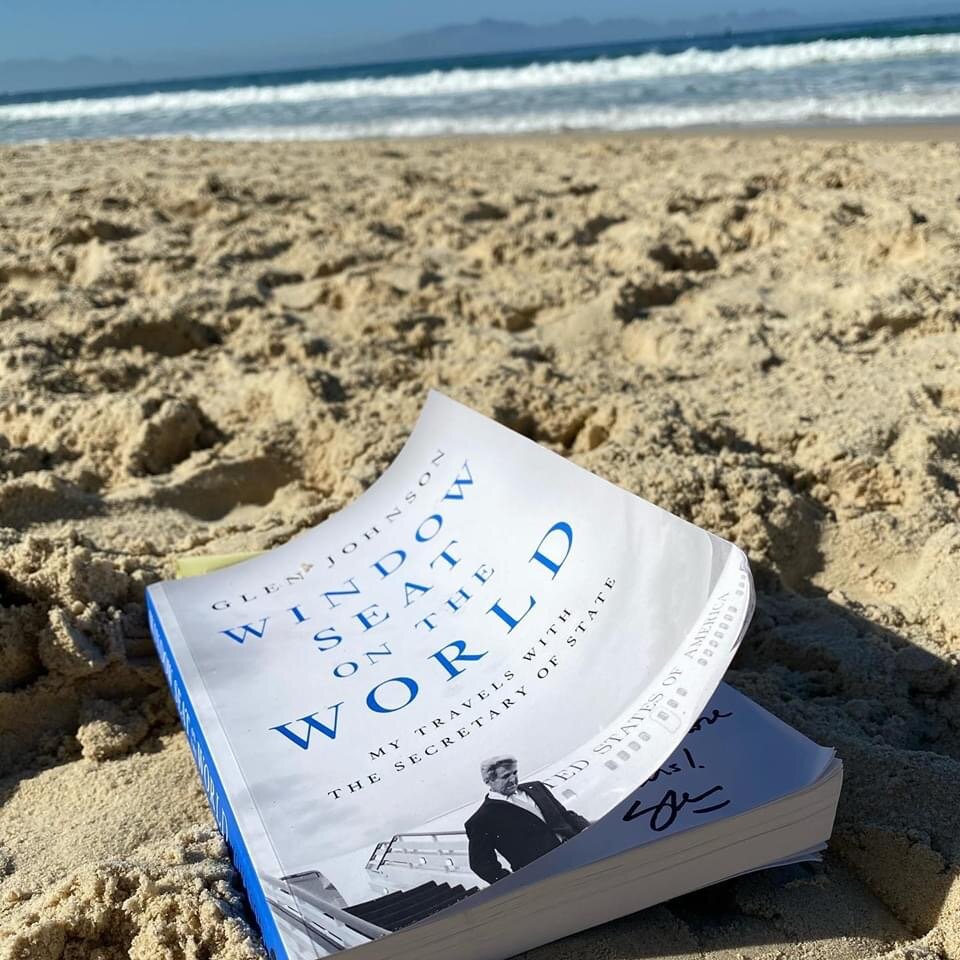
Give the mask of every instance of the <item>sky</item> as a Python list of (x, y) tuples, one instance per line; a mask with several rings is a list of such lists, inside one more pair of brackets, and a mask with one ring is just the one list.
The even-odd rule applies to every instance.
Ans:
[(146, 61), (230, 57), (300, 56), (381, 42), (402, 34), (456, 22), (472, 22), (483, 17), (545, 23), (580, 15), (592, 20), (620, 17), (637, 17), (655, 20), (767, 8), (793, 8), (812, 20), (830, 21), (909, 14), (929, 5), (923, 0), (759, 0), (674, 0), (668, 5), (652, 0), (474, 0), (469, 4), (454, 5), (445, 0), (279, 0), (31, 0), (0, 0), (0, 60), (39, 58), (59, 60), (79, 56)]

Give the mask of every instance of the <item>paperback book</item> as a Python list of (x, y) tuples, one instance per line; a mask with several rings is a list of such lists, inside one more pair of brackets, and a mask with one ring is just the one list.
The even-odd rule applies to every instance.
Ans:
[(446, 957), (493, 960), (751, 870), (820, 856), (832, 828), (843, 770), (833, 751), (814, 744), (721, 681), (750, 620), (755, 596), (747, 558), (737, 547), (625, 491), (439, 393), (431, 393), (410, 439), (384, 474), (354, 503), (280, 547), (208, 573), (153, 585), (147, 590), (150, 627), (217, 824), (229, 845), (267, 949), (278, 960), (315, 958), (350, 949), (360, 958)]

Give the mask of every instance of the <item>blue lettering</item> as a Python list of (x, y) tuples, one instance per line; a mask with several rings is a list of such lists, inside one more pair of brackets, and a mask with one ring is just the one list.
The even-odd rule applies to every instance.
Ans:
[(317, 644), (317, 648), (322, 651), (330, 650), (339, 645), (342, 640), (342, 636), (335, 633), (335, 628), (331, 626), (314, 634), (313, 641)]
[[(368, 708), (373, 712), (384, 713), (391, 713), (401, 709), (406, 706), (416, 698), (419, 689), (417, 683), (410, 677), (395, 677), (380, 683), (369, 692), (366, 700)], [(384, 706), (378, 701), (378, 690), (392, 683), (399, 683), (407, 689), (408, 697), (404, 702), (392, 707)]]
[[(559, 521), (550, 528), (541, 540), (531, 559), (539, 562), (552, 572), (551, 579), (555, 578), (561, 567), (569, 555), (572, 546), (573, 534), (571, 526), (563, 521)], [(543, 547), (548, 538), (555, 533), (562, 534), (566, 542), (565, 551), (559, 561), (555, 561), (542, 552)]]
[[(382, 579), (397, 571), (404, 562), (406, 558), (406, 552), (401, 549), (398, 549), (386, 554), (372, 565), (381, 575)], [(387, 569), (383, 563), (392, 557), (398, 558), (396, 563), (391, 569)]]
[(288, 613), (289, 612), (293, 613), (297, 623), (302, 623), (308, 620), (310, 618), (303, 615), (298, 606), (294, 606), (288, 609)]
[[(461, 640), (456, 640), (430, 656), (435, 659), (446, 669), (449, 674), (448, 681), (463, 673), (465, 669), (457, 669), (453, 664), (459, 661), (476, 661), (481, 659), (488, 653), (471, 654), (465, 653), (466, 643)], [(452, 648), (456, 649), (457, 653), (452, 659), (446, 655), (446, 651)]]
[(360, 590), (355, 583), (352, 577), (343, 582), (350, 585), (354, 588), (351, 590), (346, 590), (326, 591), (323, 595), (330, 605), (332, 610), (341, 604), (333, 601), (332, 597), (336, 597), (359, 594)]
[[(418, 542), (427, 542), (435, 537), (440, 530), (443, 524), (443, 517), (439, 514), (434, 514), (424, 519), (416, 530), (415, 537)], [(424, 535), (423, 531), (427, 524), (433, 520), (436, 524), (436, 528), (430, 535)]]
[[(219, 631), (237, 643), (243, 645), (248, 633), (258, 638), (263, 638), (265, 631), (265, 625), (269, 617), (265, 617), (261, 621), (259, 629), (255, 627), (251, 624), (247, 624), (233, 628)], [(238, 636), (237, 630), (242, 631)]]
[(357, 620), (363, 625), (365, 631), (369, 630), (390, 618), (389, 613), (383, 611), (378, 604), (374, 603), (354, 615)]
[(466, 460), (462, 469), (467, 473), (465, 479), (458, 475), (450, 489), (443, 497), (444, 500), (464, 500), (463, 486), (473, 485), (473, 479)]
[(433, 588), (410, 582), (404, 583), (405, 599), (404, 607), (409, 607), (414, 601)]
[(499, 599), (488, 609), (488, 613), (495, 613), (508, 627), (508, 633), (512, 631), (526, 616), (535, 605), (537, 600), (530, 594), (528, 607), (521, 616), (515, 617), (503, 608)]
[[(308, 750), (310, 743), (310, 737), (314, 729), (318, 730), (330, 739), (336, 739), (339, 714), (339, 710), (343, 703), (341, 702), (327, 709), (333, 711), (333, 726), (331, 727), (316, 719), (316, 713), (270, 728), (280, 733), (301, 749)], [(302, 737), (288, 728), (293, 723), (306, 723), (306, 736)]]

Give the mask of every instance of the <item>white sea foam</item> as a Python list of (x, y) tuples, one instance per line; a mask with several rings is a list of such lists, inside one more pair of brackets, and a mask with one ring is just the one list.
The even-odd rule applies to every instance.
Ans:
[[(960, 117), (960, 91), (932, 95), (910, 94), (865, 94), (860, 96), (828, 98), (809, 97), (780, 100), (756, 100), (686, 107), (664, 106), (656, 107), (636, 106), (598, 110), (558, 111), (509, 116), (438, 116), (409, 119), (385, 119), (351, 124), (227, 127), (186, 136), (195, 139), (246, 141), (302, 140), (339, 140), (365, 138), (392, 138), (484, 134), (508, 134), (586, 130), (623, 131), (721, 125), (726, 127), (775, 124), (860, 123), (881, 121), (926, 120)], [(173, 131), (153, 136), (184, 136), (183, 132)]]
[(0, 106), (0, 124), (132, 115), (178, 114), (236, 108), (372, 98), (406, 98), (462, 95), (486, 92), (592, 86), (669, 77), (792, 69), (820, 63), (853, 63), (930, 56), (960, 54), (960, 33), (889, 38), (862, 38), (708, 51), (692, 48), (680, 53), (667, 55), (655, 53), (583, 62), (561, 61), (513, 68), (437, 71), (402, 77), (362, 78), (272, 86), (250, 86), (208, 91), (194, 90), (116, 97), (33, 102)]

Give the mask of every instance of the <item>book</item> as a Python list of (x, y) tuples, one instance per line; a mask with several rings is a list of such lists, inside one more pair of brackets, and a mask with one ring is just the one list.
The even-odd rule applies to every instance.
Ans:
[(207, 573), (152, 585), (147, 592), (150, 628), (218, 827), (230, 848), (267, 951), (278, 960), (316, 958), (352, 948), (360, 958), (499, 958), (751, 870), (818, 857), (830, 835), (842, 780), (841, 761), (721, 681), (753, 614), (754, 592), (747, 558), (736, 546), (655, 506), (434, 391), (407, 443), (381, 477), (356, 502), (265, 555), (187, 560), (184, 573)]

